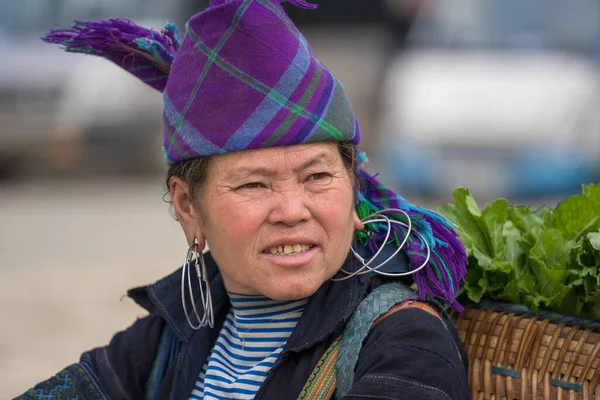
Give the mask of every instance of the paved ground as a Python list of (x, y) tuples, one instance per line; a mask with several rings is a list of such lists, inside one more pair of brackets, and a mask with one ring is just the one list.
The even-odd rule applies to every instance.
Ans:
[(38, 183), (0, 188), (0, 321), (0, 398), (11, 398), (70, 363), (76, 362), (81, 351), (107, 343), (113, 333), (130, 325), (143, 311), (123, 295), (128, 288), (154, 281), (175, 269), (185, 255), (186, 244), (178, 225), (168, 214), (168, 205), (163, 202), (161, 183), (157, 180), (141, 182)]

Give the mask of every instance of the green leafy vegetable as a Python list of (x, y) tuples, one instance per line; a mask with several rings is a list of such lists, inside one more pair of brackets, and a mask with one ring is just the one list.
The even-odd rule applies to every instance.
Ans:
[(527, 305), (535, 311), (542, 308), (573, 315), (600, 318), (600, 185), (583, 185), (582, 194), (565, 199), (554, 208), (546, 206), (534, 211), (527, 207), (510, 205), (505, 199), (499, 199), (481, 209), (467, 189), (459, 188), (455, 190), (453, 203), (439, 205), (437, 210), (455, 224), (469, 258), (468, 272), (462, 289), (471, 300), (479, 302), (483, 297)]

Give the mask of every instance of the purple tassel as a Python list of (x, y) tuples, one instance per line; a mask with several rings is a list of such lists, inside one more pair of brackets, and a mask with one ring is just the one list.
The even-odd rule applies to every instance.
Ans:
[[(438, 222), (429, 220), (433, 237), (437, 242), (431, 252), (430, 266), (416, 273), (414, 278), (417, 285), (419, 299), (425, 300), (428, 296), (437, 298), (446, 304), (450, 305), (458, 311), (462, 311), (463, 307), (456, 301), (455, 296), (466, 274), (467, 258), (464, 248), (460, 242), (456, 233)], [(411, 264), (414, 269), (425, 262), (426, 250), (420, 241), (412, 241), (409, 247), (411, 255)]]
[[(459, 311), (463, 310), (462, 306), (456, 301), (455, 297), (460, 285), (466, 274), (467, 256), (464, 248), (460, 242), (456, 233), (443, 221), (439, 221), (440, 216), (432, 217), (430, 211), (420, 209), (410, 204), (409, 210), (404, 209), (411, 217), (414, 229), (423, 235), (430, 249), (430, 259), (427, 266), (413, 275), (416, 283), (418, 296), (421, 300), (425, 300), (429, 297), (437, 299)], [(426, 260), (427, 248), (420, 238), (416, 234), (411, 234), (412, 239), (408, 241), (408, 252), (411, 265), (411, 269), (416, 269)]]
[(96, 22), (90, 21), (75, 21), (71, 28), (51, 30), (41, 38), (44, 42), (63, 45), (64, 50), (70, 52), (90, 54), (106, 58), (128, 71), (152, 87), (162, 92), (165, 88), (171, 65), (173, 61), (181, 43), (181, 38), (174, 23), (168, 23), (161, 32), (139, 26), (127, 19), (115, 18)]
[[(462, 281), (466, 275), (467, 257), (466, 252), (450, 222), (438, 214), (430, 210), (423, 209), (409, 203), (395, 192), (381, 183), (373, 176), (361, 168), (357, 172), (364, 182), (364, 187), (359, 196), (357, 207), (358, 214), (361, 219), (374, 212), (389, 208), (397, 208), (406, 212), (410, 218), (413, 230), (420, 234), (411, 233), (405, 250), (410, 260), (410, 269), (415, 270), (427, 259), (427, 245), (431, 252), (428, 265), (413, 275), (417, 288), (418, 297), (422, 300), (429, 298), (437, 299), (459, 311), (463, 309), (455, 297)], [(383, 244), (388, 224), (383, 223), (378, 226), (370, 224), (365, 227), (368, 231), (367, 247), (373, 255)], [(406, 236), (406, 229), (395, 225), (396, 236), (401, 240)], [(407, 218), (402, 214), (387, 213), (386, 215), (404, 222)]]

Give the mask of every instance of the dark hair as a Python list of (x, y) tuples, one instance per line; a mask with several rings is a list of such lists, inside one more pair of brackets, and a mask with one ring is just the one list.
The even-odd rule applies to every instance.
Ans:
[[(197, 193), (202, 187), (206, 180), (207, 176), (208, 167), (212, 157), (199, 157), (188, 160), (182, 161), (169, 167), (166, 178), (166, 192), (164, 198), (168, 203), (172, 204), (170, 197), (169, 184), (171, 178), (176, 177), (180, 179), (188, 185), (190, 201), (196, 210), (200, 210), (197, 201)], [(352, 179), (355, 193), (358, 191), (359, 185), (356, 171), (359, 165), (357, 146), (349, 141), (338, 142), (338, 149), (345, 166), (350, 174)]]

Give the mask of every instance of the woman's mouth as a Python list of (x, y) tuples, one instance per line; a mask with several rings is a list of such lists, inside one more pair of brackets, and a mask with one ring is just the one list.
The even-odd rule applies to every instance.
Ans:
[(294, 244), (287, 244), (275, 246), (271, 248), (264, 251), (263, 253), (269, 254), (286, 255), (293, 255), (302, 253), (307, 251), (314, 247), (314, 245), (296, 243)]

